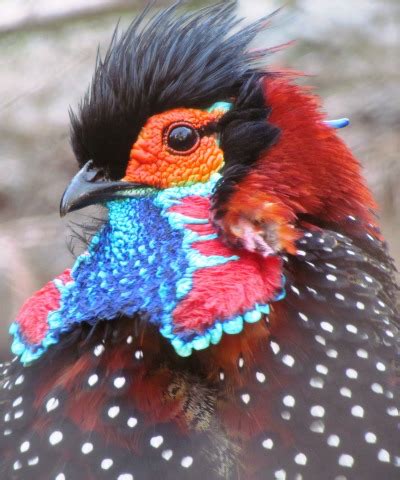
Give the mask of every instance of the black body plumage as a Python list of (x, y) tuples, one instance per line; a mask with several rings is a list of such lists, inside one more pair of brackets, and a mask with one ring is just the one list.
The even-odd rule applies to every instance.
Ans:
[[(340, 231), (325, 229), (318, 232), (307, 232), (298, 245), (300, 254), (284, 258), (287, 281), (286, 319), (278, 325), (270, 325), (271, 338), (264, 348), (265, 364), (249, 368), (237, 359), (245, 387), (236, 393), (242, 406), (243, 422), (250, 421), (252, 404), (263, 402), (266, 412), (274, 412), (271, 430), (255, 436), (247, 450), (254, 462), (253, 479), (376, 479), (397, 480), (400, 469), (399, 442), (399, 378), (400, 323), (393, 296), (397, 291), (392, 261), (387, 255), (384, 245), (368, 234), (351, 238)], [(110, 329), (107, 322), (100, 322), (94, 331), (81, 328), (62, 342), (54, 352), (31, 367), (33, 375), (26, 376), (17, 361), (3, 367), (1, 417), (2, 446), (16, 453), (6, 462), (2, 462), (2, 477), (12, 480), (32, 478), (49, 479), (129, 478), (152, 479), (161, 476), (166, 479), (242, 479), (236, 456), (242, 447), (221, 428), (218, 403), (222, 406), (232, 395), (223, 376), (218, 383), (210, 383), (204, 376), (203, 365), (195, 355), (188, 361), (178, 360), (167, 343), (162, 346), (162, 361), (153, 358), (150, 372), (165, 368), (176, 372), (169, 395), (178, 396), (189, 389), (184, 408), (192, 418), (192, 433), (184, 436), (172, 422), (147, 425), (140, 411), (127, 400), (132, 381), (146, 358), (135, 347), (131, 319), (122, 319)], [(35, 388), (50, 374), (56, 375), (61, 357), (65, 370), (86, 352), (91, 366), (75, 379), (76, 389), (102, 393), (104, 400), (98, 414), (107, 435), (83, 431), (70, 421), (66, 407), (71, 392), (56, 387), (43, 398), (40, 405), (33, 403)], [(106, 354), (114, 355), (117, 350), (130, 352), (131, 361), (122, 369), (107, 375), (104, 362)], [(116, 434), (130, 443), (136, 430), (140, 432), (141, 452), (138, 456), (128, 448), (117, 447), (112, 440)], [(39, 435), (30, 428), (39, 418), (43, 419), (43, 432)], [(83, 412), (93, 407), (81, 405)], [(348, 228), (356, 221), (350, 218)]]

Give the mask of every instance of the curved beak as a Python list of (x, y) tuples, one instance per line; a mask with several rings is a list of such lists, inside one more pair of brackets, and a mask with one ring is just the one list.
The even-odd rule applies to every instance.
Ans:
[(127, 196), (126, 191), (134, 189), (143, 188), (148, 186), (141, 184), (122, 181), (110, 181), (104, 180), (103, 176), (100, 171), (93, 166), (93, 163), (90, 159), (74, 177), (63, 194), (60, 204), (60, 216), (63, 216), (72, 211), (74, 211), (93, 204), (99, 204), (112, 199), (123, 198)]

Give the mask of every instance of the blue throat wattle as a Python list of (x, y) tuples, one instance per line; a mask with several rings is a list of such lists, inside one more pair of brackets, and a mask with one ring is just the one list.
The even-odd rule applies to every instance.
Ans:
[[(127, 193), (126, 199), (112, 201), (107, 204), (109, 211), (109, 220), (93, 238), (86, 252), (78, 257), (71, 272), (71, 281), (53, 280), (60, 294), (59, 308), (49, 312), (47, 318), (48, 330), (41, 345), (27, 345), (19, 331), (18, 323), (13, 324), (11, 331), (14, 335), (13, 351), (21, 356), (21, 360), (28, 363), (41, 355), (50, 345), (58, 342), (60, 334), (71, 330), (73, 326), (82, 322), (93, 324), (101, 319), (112, 320), (122, 315), (131, 316), (140, 313), (148, 316), (150, 322), (158, 326), (161, 334), (169, 340), (179, 355), (186, 356), (191, 354), (193, 349), (200, 350), (219, 342), (223, 333), (235, 334), (243, 330), (243, 322), (253, 323), (261, 319), (262, 315), (269, 312), (268, 297), (263, 303), (255, 304), (249, 309), (238, 311), (232, 317), (216, 318), (214, 323), (202, 332), (180, 329), (177, 334), (173, 320), (173, 314), (179, 304), (192, 291), (194, 276), (197, 271), (221, 266), (241, 259), (226, 248), (226, 254), (202, 254), (199, 245), (217, 239), (218, 235), (210, 223), (207, 210), (206, 215), (192, 212), (190, 208), (183, 213), (176, 210), (187, 198), (208, 199), (221, 175), (215, 173), (208, 182), (185, 187), (176, 187), (158, 191), (150, 189)], [(273, 300), (280, 300), (284, 295), (283, 289)], [(205, 234), (196, 233), (204, 227), (209, 231)], [(207, 285), (211, 296), (213, 285)]]
[[(188, 247), (191, 242), (201, 240), (201, 236), (191, 232), (190, 239), (184, 230), (181, 215), (168, 212), (168, 208), (179, 202), (180, 198), (189, 195), (209, 195), (217, 179), (215, 176), (210, 182), (189, 187), (172, 188), (136, 197), (112, 201), (107, 204), (109, 212), (109, 220), (93, 238), (86, 253), (78, 258), (72, 270), (73, 283), (61, 286), (62, 306), (60, 310), (52, 315), (61, 319), (64, 325), (85, 321), (91, 323), (101, 319), (112, 319), (121, 314), (129, 316), (139, 313), (151, 312), (151, 323), (166, 325), (167, 321), (180, 298), (190, 289), (190, 274), (197, 268), (190, 260), (183, 246)], [(215, 264), (228, 260), (223, 258), (214, 258)], [(198, 267), (202, 266), (201, 258), (197, 258)], [(210, 263), (210, 259), (205, 259), (205, 263)]]

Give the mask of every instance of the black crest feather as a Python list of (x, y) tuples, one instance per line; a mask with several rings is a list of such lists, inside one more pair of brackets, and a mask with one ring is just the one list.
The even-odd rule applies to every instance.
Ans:
[(265, 73), (251, 75), (242, 85), (235, 100), (234, 107), (222, 117), (218, 126), (221, 137), (220, 145), (224, 153), (224, 161), (223, 176), (219, 182), (213, 196), (213, 206), (216, 220), (225, 214), (224, 206), (239, 182), (251, 169), (261, 153), (276, 143), (280, 135), (280, 129), (267, 121), (271, 111), (264, 96), (262, 81)]
[(240, 27), (241, 20), (234, 14), (236, 2), (226, 2), (190, 13), (179, 14), (180, 2), (149, 17), (149, 9), (139, 16), (123, 34), (116, 29), (104, 59), (98, 54), (95, 72), (91, 84), (76, 113), (71, 112), (71, 138), (73, 148), (80, 166), (91, 158), (97, 168), (102, 168), (109, 178), (119, 178), (124, 175), (130, 149), (144, 123), (150, 116), (172, 108), (185, 107), (205, 108), (217, 101), (230, 100), (237, 97), (243, 84), (259, 70), (260, 62), (269, 51), (249, 50), (249, 44), (259, 32), (265, 28), (268, 16), (246, 27)]

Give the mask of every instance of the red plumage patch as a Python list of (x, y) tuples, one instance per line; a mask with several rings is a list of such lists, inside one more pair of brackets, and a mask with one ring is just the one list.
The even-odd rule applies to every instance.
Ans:
[[(19, 326), (20, 332), (26, 342), (32, 345), (38, 345), (45, 337), (49, 327), (47, 319), (49, 313), (58, 309), (60, 305), (60, 293), (53, 281), (47, 283), (43, 288), (38, 291), (24, 303), (17, 317), (16, 321)], [(56, 278), (63, 283), (66, 283), (71, 280), (69, 268)]]
[(362, 177), (359, 163), (334, 129), (324, 123), (325, 115), (321, 112), (317, 97), (310, 94), (309, 89), (293, 84), (288, 74), (274, 77), (267, 77), (264, 84), (265, 99), (272, 112), (267, 120), (281, 130), (281, 135), (276, 144), (263, 153), (251, 170), (239, 183), (223, 207), (224, 215), (218, 221), (221, 229), (227, 241), (233, 244), (240, 242), (244, 248), (253, 251), (256, 245), (269, 244), (268, 239), (272, 239), (276, 251), (285, 250), (290, 253), (295, 253), (294, 241), (299, 237), (299, 233), (293, 228), (299, 215), (305, 214), (329, 222), (342, 222), (350, 215), (356, 217), (370, 229), (376, 224), (376, 219), (371, 212), (377, 207)]
[(260, 158), (259, 173), (264, 172), (262, 184), (266, 191), (275, 194), (295, 211), (304, 211), (312, 215), (321, 215), (331, 221), (341, 220), (345, 215), (354, 214), (368, 221), (372, 220), (368, 209), (375, 206), (373, 199), (361, 175), (359, 163), (345, 144), (331, 127), (323, 123), (325, 116), (320, 110), (318, 97), (310, 94), (310, 89), (300, 87), (281, 77), (264, 82), (265, 96), (272, 109), (269, 121), (281, 129), (281, 136), (278, 143)]

